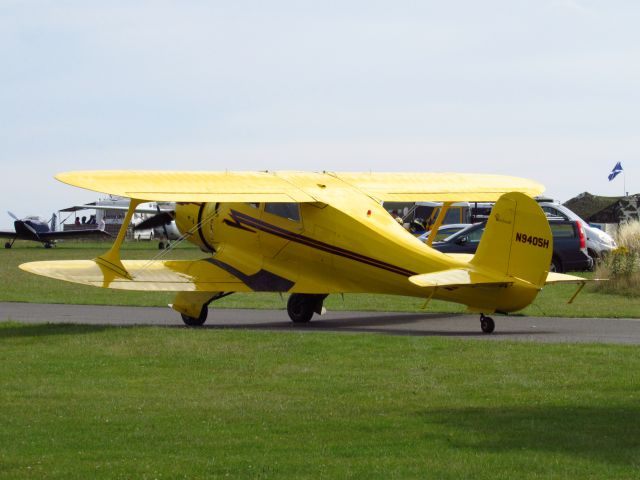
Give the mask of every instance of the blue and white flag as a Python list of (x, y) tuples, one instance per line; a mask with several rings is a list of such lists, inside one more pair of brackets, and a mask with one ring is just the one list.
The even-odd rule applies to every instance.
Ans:
[(616, 164), (609, 175), (608, 176), (609, 181), (612, 181), (617, 175), (623, 171), (623, 170), (622, 166), (620, 162), (617, 162)]

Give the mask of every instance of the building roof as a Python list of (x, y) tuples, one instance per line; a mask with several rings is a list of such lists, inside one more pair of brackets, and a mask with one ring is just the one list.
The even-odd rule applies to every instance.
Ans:
[(564, 203), (564, 205), (581, 217), (586, 220), (600, 212), (618, 203), (618, 202), (622, 197), (609, 197), (593, 195), (587, 192), (584, 192)]
[(623, 197), (608, 197), (593, 195), (586, 191), (564, 203), (564, 205), (587, 221), (607, 223), (617, 223), (624, 219), (626, 211), (629, 210), (629, 206), (637, 205), (640, 198), (640, 194)]

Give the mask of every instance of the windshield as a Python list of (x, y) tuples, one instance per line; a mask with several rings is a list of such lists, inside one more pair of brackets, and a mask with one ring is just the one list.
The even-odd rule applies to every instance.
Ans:
[(473, 235), (474, 240), (477, 234), (478, 238), (482, 235), (484, 228), (476, 230), (476, 226), (482, 223), (482, 222), (473, 224), (443, 239), (442, 241), (447, 242), (453, 241), (457, 238), (467, 235)]

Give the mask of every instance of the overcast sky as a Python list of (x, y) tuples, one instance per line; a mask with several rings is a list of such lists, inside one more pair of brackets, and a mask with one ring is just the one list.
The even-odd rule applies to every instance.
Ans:
[[(113, 1), (105, 2), (0, 0), (0, 156), (2, 168), (1, 208), (20, 215), (45, 215), (71, 204), (95, 200), (101, 195), (61, 184), (52, 178), (56, 172), (83, 169), (243, 170), (446, 171), (506, 174), (535, 179), (546, 185), (548, 193), (563, 202), (584, 191), (602, 195), (622, 195), (624, 180), (629, 193), (640, 193), (640, 2), (615, 0), (357, 1)], [(610, 183), (606, 177), (616, 162), (621, 161), (626, 172)], [(11, 225), (11, 219), (0, 211), (0, 225)]]

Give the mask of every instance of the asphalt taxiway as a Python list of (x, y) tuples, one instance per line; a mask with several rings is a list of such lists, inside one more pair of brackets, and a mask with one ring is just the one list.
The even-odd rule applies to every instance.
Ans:
[[(462, 314), (363, 312), (352, 312), (336, 311), (317, 316), (307, 324), (293, 324), (283, 310), (210, 309), (207, 322), (203, 328), (220, 328), (293, 332), (349, 332), (423, 336), (440, 336), (488, 340), (492, 341), (501, 340), (534, 341), (556, 343), (563, 342), (633, 344), (640, 344), (640, 319), (527, 317), (495, 315), (496, 331), (489, 335), (481, 333), (478, 316)], [(137, 325), (173, 327), (184, 326), (178, 314), (169, 308), (17, 303), (0, 303), (0, 321), (12, 321), (24, 323), (67, 323), (96, 325), (129, 326)]]

